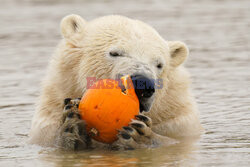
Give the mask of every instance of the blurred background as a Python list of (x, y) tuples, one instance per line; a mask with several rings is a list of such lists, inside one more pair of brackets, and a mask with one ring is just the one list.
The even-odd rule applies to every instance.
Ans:
[[(0, 0), (0, 135), (0, 166), (127, 166), (207, 166), (249, 166), (250, 162), (250, 37), (250, 0), (139, 0), (135, 1), (129, 0), (124, 1), (104, 0)], [(59, 26), (61, 18), (71, 13), (80, 14), (86, 21), (105, 15), (118, 14), (141, 20), (151, 25), (167, 40), (179, 40), (185, 42), (190, 49), (190, 56), (185, 65), (191, 73), (193, 80), (193, 88), (201, 115), (201, 121), (206, 131), (198, 142), (193, 145), (178, 145), (169, 147), (118, 152), (104, 151), (66, 152), (26, 144), (37, 97), (39, 93), (39, 83), (44, 76), (49, 59), (61, 38)]]

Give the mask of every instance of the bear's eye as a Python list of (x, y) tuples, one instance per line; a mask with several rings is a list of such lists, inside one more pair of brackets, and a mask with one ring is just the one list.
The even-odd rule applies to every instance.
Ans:
[(163, 66), (160, 62), (158, 65), (157, 63), (157, 68), (160, 69), (162, 69)]
[(109, 54), (111, 57), (118, 57), (122, 55), (115, 51), (110, 51)]

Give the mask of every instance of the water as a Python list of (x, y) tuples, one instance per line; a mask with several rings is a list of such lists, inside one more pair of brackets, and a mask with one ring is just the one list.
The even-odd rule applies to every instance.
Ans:
[[(208, 166), (249, 166), (250, 162), (250, 39), (250, 1), (246, 0), (201, 0), (181, 0), (159, 1), (139, 0), (136, 4), (132, 1), (113, 1), (109, 0), (101, 1), (80, 0), (76, 1), (43, 0), (0, 0), (0, 90), (1, 94), (0, 101), (0, 166), (108, 166)], [(188, 44), (191, 54), (186, 64), (193, 77), (193, 87), (201, 114), (201, 121), (206, 131), (195, 145), (181, 144), (175, 146), (131, 151), (114, 152), (101, 150), (80, 152), (64, 152), (48, 148), (44, 148), (26, 143), (36, 100), (39, 94), (39, 83), (44, 75), (48, 60), (55, 48), (60, 38), (59, 28), (60, 18), (71, 13), (76, 13), (88, 20), (108, 14), (119, 14), (142, 20), (154, 26), (166, 40), (182, 40)]]

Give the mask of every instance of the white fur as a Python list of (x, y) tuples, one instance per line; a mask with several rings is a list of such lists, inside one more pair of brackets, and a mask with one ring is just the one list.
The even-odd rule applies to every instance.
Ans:
[[(56, 52), (52, 57), (46, 77), (43, 82), (43, 87), (37, 109), (32, 122), (32, 126), (30, 134), (32, 142), (42, 145), (51, 146), (54, 144), (57, 132), (62, 123), (63, 100), (68, 97), (75, 98), (81, 97), (85, 91), (87, 82), (85, 77), (108, 78), (115, 78), (117, 74), (132, 74), (136, 72), (142, 72), (153, 78), (162, 78), (164, 82), (163, 88), (156, 91), (155, 99), (151, 111), (146, 115), (150, 116), (153, 122), (152, 130), (161, 135), (178, 139), (182, 139), (190, 137), (199, 136), (202, 130), (195, 102), (190, 90), (190, 85), (189, 74), (181, 65), (188, 55), (188, 50), (185, 44), (177, 41), (171, 42), (166, 42), (153, 28), (142, 22), (137, 20), (133, 20), (122, 16), (107, 16), (99, 18), (89, 22), (84, 21), (79, 15), (69, 15), (64, 18), (61, 23), (61, 31), (63, 39), (58, 46)], [(115, 50), (124, 55), (118, 58), (110, 57), (108, 54), (110, 50)], [(163, 64), (163, 69), (159, 70), (156, 66), (159, 62)]]

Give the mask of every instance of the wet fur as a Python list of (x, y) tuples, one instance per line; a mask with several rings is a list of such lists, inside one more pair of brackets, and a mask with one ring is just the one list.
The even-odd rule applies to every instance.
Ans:
[[(78, 125), (83, 125), (83, 122), (78, 122), (77, 117), (72, 119), (65, 119), (64, 111), (64, 99), (68, 97), (75, 98), (81, 97), (86, 90), (87, 86), (86, 77), (96, 77), (97, 79), (108, 78), (114, 79), (118, 74), (133, 74), (137, 72), (144, 73), (150, 78), (159, 78), (163, 79), (163, 85), (162, 89), (158, 89), (150, 102), (153, 103), (150, 112), (143, 114), (152, 119), (152, 126), (147, 126), (140, 121), (141, 125), (137, 126), (139, 124), (130, 125), (133, 129), (150, 136), (138, 135), (134, 132), (129, 136), (135, 136), (127, 140), (120, 139), (120, 145), (134, 146), (133, 142), (140, 143), (135, 146), (156, 144), (158, 144), (155, 138), (164, 141), (164, 139), (173, 138), (179, 140), (184, 140), (187, 138), (197, 137), (201, 134), (202, 130), (199, 119), (199, 114), (197, 110), (195, 101), (190, 89), (190, 79), (189, 74), (186, 69), (182, 66), (188, 55), (188, 49), (184, 43), (177, 41), (166, 41), (150, 26), (140, 21), (131, 19), (121, 16), (106, 16), (87, 22), (78, 15), (69, 15), (64, 18), (61, 23), (61, 31), (63, 39), (57, 47), (57, 49), (50, 62), (47, 74), (42, 83), (42, 91), (32, 123), (30, 134), (30, 142), (45, 146), (51, 146), (67, 144), (71, 140), (67, 139), (69, 134), (62, 131), (72, 123), (73, 131), (79, 131)], [(124, 55), (119, 60), (111, 58), (107, 55), (114, 48)], [(125, 129), (122, 136), (128, 139), (129, 132)], [(161, 62), (162, 68), (158, 70), (156, 62)], [(71, 149), (75, 144), (69, 144)], [(78, 135), (76, 140), (80, 141)], [(83, 135), (80, 139), (85, 139)], [(138, 131), (139, 126), (142, 128)]]

